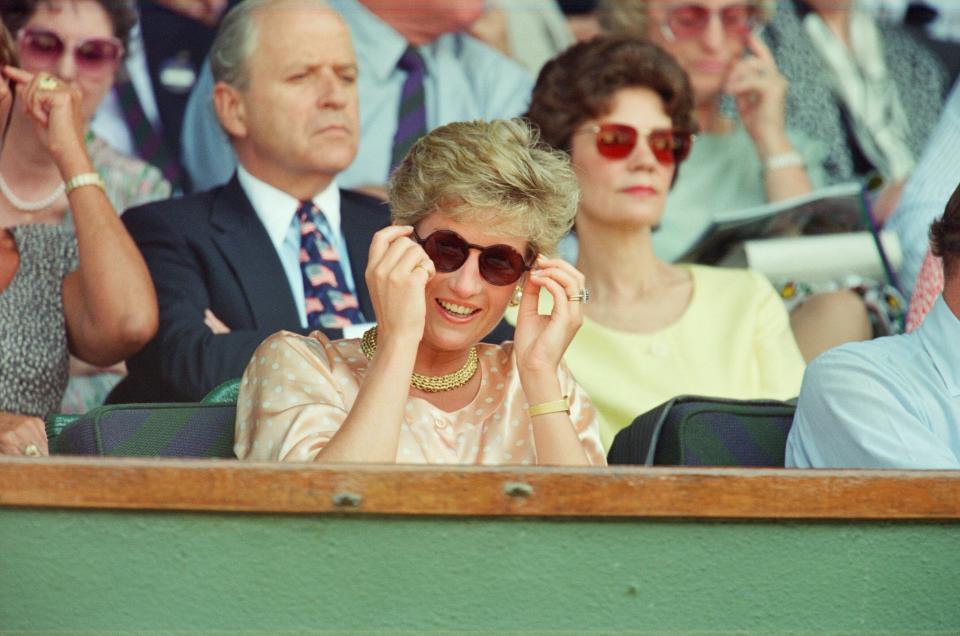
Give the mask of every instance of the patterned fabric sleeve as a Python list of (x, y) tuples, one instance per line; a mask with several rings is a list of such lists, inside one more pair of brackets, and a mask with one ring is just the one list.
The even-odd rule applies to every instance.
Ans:
[(906, 323), (906, 333), (912, 332), (920, 326), (936, 300), (943, 290), (944, 280), (942, 260), (928, 250), (920, 270), (910, 303)]
[(267, 338), (255, 352), (242, 377), (237, 409), (235, 453), (239, 459), (266, 461), (313, 461), (337, 431), (347, 416), (349, 407), (345, 402), (339, 382), (353, 381), (335, 373), (330, 356), (325, 349), (328, 340), (301, 337), (288, 332), (280, 332)]

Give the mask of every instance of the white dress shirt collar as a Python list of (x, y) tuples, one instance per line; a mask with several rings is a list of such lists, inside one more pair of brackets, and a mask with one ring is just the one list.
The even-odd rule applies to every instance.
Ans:
[[(286, 236), (300, 203), (296, 198), (255, 177), (244, 169), (242, 165), (238, 165), (237, 172), (238, 180), (265, 229), (275, 249), (279, 250)], [(334, 179), (328, 187), (314, 197), (313, 202), (322, 212), (332, 233), (339, 238), (341, 233), (340, 194), (336, 181)]]

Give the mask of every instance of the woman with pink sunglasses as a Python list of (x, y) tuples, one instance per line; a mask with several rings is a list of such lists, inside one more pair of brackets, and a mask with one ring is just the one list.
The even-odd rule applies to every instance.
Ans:
[(610, 0), (601, 6), (601, 21), (608, 32), (630, 34), (649, 39), (674, 57), (690, 78), (694, 101), (694, 116), (701, 130), (698, 142), (683, 170), (684, 178), (669, 196), (662, 224), (653, 241), (659, 256), (672, 260), (682, 257), (707, 228), (717, 213), (747, 208), (808, 193), (826, 181), (821, 165), (824, 150), (808, 139), (786, 131), (785, 106), (788, 85), (766, 46), (755, 31), (771, 14), (772, 3), (759, 0)]
[[(129, 34), (137, 16), (126, 0), (0, 0), (3, 23), (14, 37), (21, 68), (32, 73), (48, 73), (81, 95), (79, 110), (84, 126), (86, 148), (95, 169), (102, 177), (109, 200), (119, 213), (132, 206), (170, 196), (171, 187), (158, 170), (138, 159), (120, 154), (90, 132), (88, 126), (99, 104), (110, 90), (123, 58)], [(0, 157), (0, 227), (30, 224), (63, 224), (68, 228), (74, 227), (63, 179), (53, 158), (44, 148), (28, 115), (21, 109), (12, 109)], [(107, 369), (100, 369), (71, 360), (71, 378), (61, 410), (68, 412), (83, 412), (101, 403), (124, 371), (123, 363)]]
[(533, 93), (528, 118), (540, 128), (543, 141), (570, 154), (582, 195), (575, 221), (579, 246), (576, 264), (592, 290), (592, 302), (584, 308), (583, 324), (566, 353), (565, 360), (598, 409), (603, 443), (608, 449), (616, 433), (638, 415), (679, 394), (694, 394), (733, 398), (791, 398), (798, 393), (805, 364), (792, 334), (785, 308), (770, 283), (758, 273), (693, 265), (675, 265), (658, 258), (653, 249), (653, 234), (663, 217), (667, 196), (677, 178), (677, 168), (696, 144), (694, 98), (687, 76), (674, 59), (653, 43), (627, 36), (607, 37), (573, 46), (543, 67)]
[[(12, 110), (27, 118), (40, 147), (55, 164), (74, 214), (75, 234), (60, 225), (45, 223), (13, 223), (0, 226), (0, 454), (47, 455), (47, 441), (42, 418), (57, 410), (67, 381), (68, 351), (93, 364), (111, 365), (139, 350), (156, 332), (158, 316), (156, 299), (147, 267), (106, 196), (104, 185), (84, 146), (80, 92), (47, 73), (32, 74), (16, 67), (12, 43), (0, 50), (0, 67), (4, 81), (0, 83), (0, 119)], [(6, 29), (0, 25), (0, 40), (8, 44)]]

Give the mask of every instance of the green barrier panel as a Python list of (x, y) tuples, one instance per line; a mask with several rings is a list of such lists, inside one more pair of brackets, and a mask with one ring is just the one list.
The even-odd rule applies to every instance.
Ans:
[[(238, 462), (57, 461), (0, 460), (0, 635), (228, 634), (409, 635), (784, 635), (943, 635), (960, 633), (960, 530), (960, 477), (911, 473), (865, 478), (850, 473), (816, 476), (790, 471), (569, 471), (315, 470), (311, 467), (237, 468)], [(609, 481), (635, 498), (597, 512), (602, 502), (573, 493), (563, 509), (548, 511), (580, 483), (598, 494)], [(679, 488), (704, 495), (703, 503), (656, 499)], [(515, 498), (522, 490), (527, 512), (519, 515), (496, 497)], [(237, 498), (208, 498), (223, 485), (234, 484)], [(404, 499), (408, 512), (377, 513), (396, 499)], [(837, 495), (851, 500), (843, 512), (832, 514), (829, 504)], [(784, 504), (800, 519), (768, 518)], [(865, 510), (881, 510), (887, 519), (855, 520)], [(245, 498), (257, 482), (264, 487), (257, 500)], [(780, 500), (768, 495), (785, 484), (792, 486)], [(356, 499), (334, 495), (348, 485)], [(258, 515), (256, 508), (288, 511)], [(334, 506), (350, 506), (355, 512), (335, 512)], [(387, 497), (376, 489), (395, 488)], [(566, 491), (549, 491), (562, 482)]]

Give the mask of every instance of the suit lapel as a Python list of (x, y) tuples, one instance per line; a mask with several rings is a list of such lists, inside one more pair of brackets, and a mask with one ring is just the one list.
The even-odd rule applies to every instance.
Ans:
[(341, 228), (347, 248), (360, 309), (367, 321), (375, 321), (376, 317), (365, 282), (365, 272), (368, 261), (368, 253), (373, 234), (389, 224), (389, 210), (386, 203), (364, 203), (364, 199), (348, 191), (341, 191)]
[(213, 231), (213, 240), (234, 272), (245, 297), (257, 328), (292, 329), (300, 325), (299, 315), (284, 271), (275, 249), (235, 174), (213, 203), (210, 220)]

